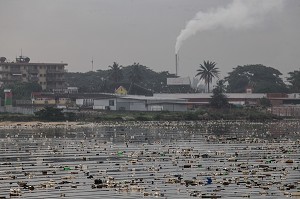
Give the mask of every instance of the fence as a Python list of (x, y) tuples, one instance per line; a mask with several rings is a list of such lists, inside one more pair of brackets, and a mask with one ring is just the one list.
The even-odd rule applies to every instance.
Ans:
[(272, 114), (274, 114), (280, 116), (287, 116), (296, 117), (300, 117), (300, 106), (280, 106), (276, 107), (272, 107), (271, 110)]
[(33, 107), (32, 108), (18, 107), (2, 107), (1, 105), (0, 110), (0, 112), (15, 113), (23, 114), (28, 115), (34, 115), (34, 112), (38, 111), (38, 109)]

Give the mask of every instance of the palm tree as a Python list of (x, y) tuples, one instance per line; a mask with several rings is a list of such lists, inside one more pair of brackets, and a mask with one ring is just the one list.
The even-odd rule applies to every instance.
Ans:
[(133, 85), (142, 80), (142, 71), (140, 69), (140, 65), (139, 63), (135, 63), (132, 65), (132, 69), (130, 71), (129, 78), (131, 83), (130, 84), (129, 93), (131, 90)]
[(121, 67), (118, 63), (114, 62), (112, 66), (109, 66), (109, 67), (111, 71), (109, 76), (109, 80), (110, 79), (116, 83), (117, 83), (123, 78), (123, 74), (121, 68), (122, 70), (122, 65)]
[(204, 80), (205, 84), (207, 85), (208, 91), (209, 93), (209, 86), (212, 81), (212, 79), (216, 77), (218, 78), (219, 71), (217, 67), (215, 62), (207, 61), (203, 61), (205, 62), (198, 67), (200, 67), (197, 71), (198, 73), (194, 76), (200, 76), (200, 80)]

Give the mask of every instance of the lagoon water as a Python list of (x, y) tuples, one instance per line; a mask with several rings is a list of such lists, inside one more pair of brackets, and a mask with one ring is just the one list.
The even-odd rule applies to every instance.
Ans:
[(17, 192), (19, 196), (10, 196), (14, 198), (92, 198), (185, 198), (240, 198), (244, 197), (257, 198), (280, 198), (289, 197), (296, 198), (300, 190), (300, 121), (286, 121), (262, 123), (239, 121), (225, 121), (207, 122), (133, 122), (93, 124), (82, 126), (71, 126), (67, 124), (59, 128), (44, 129), (26, 128), (0, 129), (0, 197), (9, 198), (12, 191)]

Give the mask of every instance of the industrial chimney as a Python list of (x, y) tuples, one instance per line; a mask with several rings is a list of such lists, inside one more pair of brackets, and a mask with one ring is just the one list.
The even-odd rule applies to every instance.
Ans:
[(175, 66), (176, 72), (176, 76), (178, 76), (178, 66), (179, 62), (178, 64), (179, 58), (179, 57), (177, 53), (175, 55)]

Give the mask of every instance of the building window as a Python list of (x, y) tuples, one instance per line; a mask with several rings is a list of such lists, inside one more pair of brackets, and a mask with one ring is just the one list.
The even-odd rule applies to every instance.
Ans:
[(109, 100), (109, 106), (114, 106), (114, 100)]
[(42, 75), (44, 74), (40, 74), (40, 77), (44, 76)]

